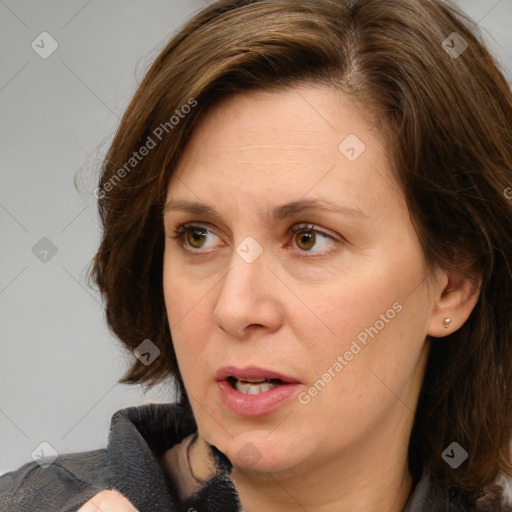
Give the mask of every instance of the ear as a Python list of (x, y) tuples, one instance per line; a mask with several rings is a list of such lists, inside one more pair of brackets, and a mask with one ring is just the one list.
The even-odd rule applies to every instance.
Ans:
[(434, 303), (434, 307), (428, 325), (427, 334), (433, 337), (443, 337), (453, 333), (461, 327), (469, 317), (475, 306), (479, 297), (482, 280), (482, 271), (475, 272), (471, 275), (463, 270), (458, 269), (444, 272), (437, 292), (439, 296)]

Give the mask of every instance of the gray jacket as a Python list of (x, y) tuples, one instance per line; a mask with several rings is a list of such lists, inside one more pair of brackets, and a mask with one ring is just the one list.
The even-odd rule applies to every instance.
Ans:
[[(177, 404), (148, 404), (118, 411), (113, 415), (107, 449), (71, 454), (62, 454), (48, 466), (41, 460), (28, 463), (16, 470), (0, 477), (0, 512), (75, 512), (87, 501), (102, 490), (118, 490), (141, 512), (187, 512), (191, 511), (212, 512), (236, 512), (241, 510), (237, 492), (230, 478), (232, 466), (228, 458), (213, 446), (218, 473), (196, 495), (184, 502), (180, 502), (176, 488), (159, 462), (160, 456), (197, 429), (191, 410)], [(425, 475), (415, 487), (404, 512), (462, 512), (474, 510), (464, 503), (463, 498), (442, 484), (432, 475)]]

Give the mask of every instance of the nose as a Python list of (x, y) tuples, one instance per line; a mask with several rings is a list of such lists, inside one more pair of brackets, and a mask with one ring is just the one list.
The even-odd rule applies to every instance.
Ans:
[(258, 330), (265, 332), (275, 332), (282, 323), (282, 312), (278, 295), (282, 284), (268, 265), (269, 259), (264, 251), (257, 259), (248, 264), (237, 252), (233, 251), (229, 270), (221, 280), (219, 295), (212, 318), (213, 322), (222, 330), (236, 338), (243, 338)]

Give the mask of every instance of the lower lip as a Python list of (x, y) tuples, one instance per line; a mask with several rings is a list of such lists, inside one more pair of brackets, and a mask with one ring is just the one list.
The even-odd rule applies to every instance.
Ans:
[(271, 413), (281, 405), (281, 403), (297, 392), (300, 385), (299, 383), (289, 383), (280, 385), (268, 391), (254, 395), (243, 394), (231, 386), (230, 383), (224, 380), (217, 383), (219, 387), (221, 395), (221, 400), (225, 407), (232, 412), (239, 415), (252, 416), (257, 416)]

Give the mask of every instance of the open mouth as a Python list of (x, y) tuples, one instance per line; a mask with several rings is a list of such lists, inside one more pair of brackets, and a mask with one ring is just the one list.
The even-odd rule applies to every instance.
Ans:
[(248, 395), (255, 395), (267, 392), (285, 383), (279, 379), (238, 379), (235, 377), (231, 376), (227, 378), (227, 382), (240, 393)]
[(301, 383), (295, 376), (289, 375), (273, 369), (251, 365), (242, 367), (231, 364), (218, 369), (215, 376), (219, 392), (219, 398), (223, 406), (230, 412), (238, 416), (253, 417), (271, 414), (298, 392)]

